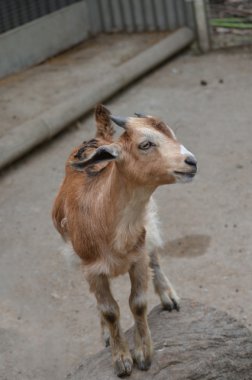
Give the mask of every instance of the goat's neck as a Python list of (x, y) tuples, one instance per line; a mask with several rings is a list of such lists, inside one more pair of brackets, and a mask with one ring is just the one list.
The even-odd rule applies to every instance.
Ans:
[(145, 210), (148, 203), (153, 192), (155, 188), (151, 186), (142, 186), (133, 182), (129, 180), (121, 173), (114, 167), (112, 175), (112, 186), (116, 193), (113, 194), (118, 201), (118, 205), (121, 210), (127, 210), (137, 214), (138, 213)]
[(114, 199), (116, 199), (115, 232), (115, 238), (116, 248), (119, 250), (124, 250), (128, 244), (138, 238), (142, 232), (145, 225), (147, 206), (154, 189), (153, 187), (145, 187), (134, 184), (125, 178), (118, 171), (114, 173), (113, 182), (113, 188), (116, 192)]

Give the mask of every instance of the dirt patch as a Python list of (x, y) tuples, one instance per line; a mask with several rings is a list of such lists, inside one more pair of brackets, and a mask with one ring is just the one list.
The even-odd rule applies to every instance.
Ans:
[(171, 241), (166, 242), (161, 252), (162, 254), (178, 258), (187, 258), (200, 256), (205, 254), (209, 246), (211, 241), (211, 237), (206, 235), (200, 235), (194, 234), (196, 235), (184, 236), (183, 238), (179, 238)]

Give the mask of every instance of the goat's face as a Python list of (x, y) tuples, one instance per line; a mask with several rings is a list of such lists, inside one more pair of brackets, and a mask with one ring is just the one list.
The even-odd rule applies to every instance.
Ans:
[(99, 105), (96, 109), (96, 118), (99, 134), (103, 136), (109, 133), (109, 140), (113, 133), (110, 127), (111, 120), (121, 127), (125, 130), (117, 142), (113, 142), (106, 139), (110, 143), (98, 147), (90, 156), (79, 162), (72, 162), (72, 166), (77, 170), (81, 170), (90, 165), (104, 161), (110, 161), (114, 160), (117, 167), (124, 177), (139, 185), (150, 186), (156, 187), (163, 184), (169, 184), (179, 182), (188, 182), (192, 180), (197, 171), (197, 162), (195, 156), (179, 143), (171, 129), (163, 122), (153, 117), (140, 115), (136, 117), (123, 118), (112, 116), (108, 110), (103, 106)]
[(179, 143), (171, 129), (164, 123), (152, 117), (135, 117), (133, 118), (128, 118), (125, 125), (125, 132), (121, 137), (119, 141), (119, 154), (117, 162), (118, 168), (123, 171), (125, 175), (140, 184), (158, 186), (164, 184), (169, 184), (177, 182), (188, 182), (192, 180), (197, 171), (197, 162), (195, 156)]

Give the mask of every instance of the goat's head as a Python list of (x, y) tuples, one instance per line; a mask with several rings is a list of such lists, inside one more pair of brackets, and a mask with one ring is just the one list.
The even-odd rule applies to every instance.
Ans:
[[(105, 120), (104, 128), (108, 128), (108, 118), (116, 124), (124, 129), (124, 133), (120, 136), (118, 140), (98, 147), (91, 155), (83, 160), (72, 162), (72, 166), (78, 170), (82, 170), (86, 167), (102, 161), (115, 161), (118, 169), (123, 175), (131, 181), (140, 185), (149, 185), (155, 187), (164, 184), (169, 184), (179, 182), (190, 182), (197, 172), (197, 162), (195, 156), (179, 143), (170, 127), (157, 118), (140, 114), (135, 114), (135, 117), (122, 118), (113, 116), (105, 107), (99, 106), (99, 127), (101, 130), (101, 120)], [(101, 118), (102, 110), (107, 114)]]

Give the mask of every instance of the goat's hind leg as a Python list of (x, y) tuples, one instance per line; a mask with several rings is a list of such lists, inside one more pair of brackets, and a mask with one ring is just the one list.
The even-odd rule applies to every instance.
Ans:
[(153, 272), (153, 282), (154, 288), (156, 292), (159, 296), (162, 304), (165, 310), (172, 311), (172, 309), (179, 311), (180, 306), (179, 305), (179, 298), (171, 283), (165, 275), (160, 267), (159, 259), (158, 255), (157, 250), (153, 249), (149, 254), (150, 258), (150, 266)]
[(152, 197), (149, 206), (149, 210), (146, 227), (147, 232), (146, 235), (146, 244), (150, 259), (150, 266), (153, 272), (153, 282), (156, 293), (158, 294), (163, 305), (164, 309), (171, 311), (173, 309), (179, 310), (179, 298), (177, 295), (170, 282), (163, 272), (160, 267), (159, 259), (157, 251), (158, 247), (162, 247), (162, 241), (159, 230), (159, 224), (157, 214), (157, 210), (154, 199)]
[(95, 294), (97, 301), (97, 305), (101, 315), (101, 322), (102, 328), (108, 328), (110, 336), (110, 343), (111, 347), (112, 357), (114, 368), (116, 375), (120, 377), (130, 375), (132, 368), (133, 363), (131, 355), (129, 351), (128, 344), (121, 329), (119, 318), (120, 318), (120, 314), (119, 307), (111, 293), (108, 277), (104, 275), (99, 275), (88, 279), (90, 286), (90, 290)]

